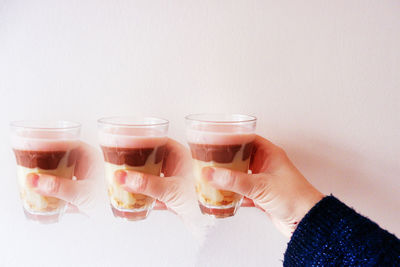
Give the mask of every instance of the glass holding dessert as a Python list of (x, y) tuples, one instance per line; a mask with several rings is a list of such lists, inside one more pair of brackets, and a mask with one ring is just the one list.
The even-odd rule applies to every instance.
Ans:
[(203, 214), (211, 215), (217, 218), (223, 218), (233, 216), (242, 202), (243, 196), (229, 191), (219, 190), (208, 184), (202, 176), (202, 168), (209, 166), (226, 168), (247, 173), (249, 168), (250, 159), (253, 147), (253, 143), (255, 136), (256, 118), (251, 116), (234, 114), (230, 115), (224, 114), (194, 114), (186, 117), (187, 131), (187, 138), (192, 155), (194, 171), (195, 184), (200, 208)]
[(121, 117), (111, 117), (98, 120), (99, 130), (99, 141), (103, 153), (105, 164), (105, 176), (108, 186), (108, 193), (113, 213), (115, 217), (123, 218), (129, 220), (138, 220), (145, 219), (154, 206), (155, 199), (145, 195), (128, 192), (116, 181), (114, 176), (116, 171), (121, 170), (132, 170), (159, 176), (163, 162), (165, 147), (167, 141), (168, 121), (163, 119), (148, 117), (143, 118)]
[(30, 187), (27, 181), (27, 176), (32, 173), (37, 174), (49, 174), (68, 179), (73, 179), (75, 164), (78, 155), (80, 124), (67, 121), (17, 121), (11, 123), (11, 142), (17, 163), (17, 176), (19, 189), (24, 211), (27, 218), (36, 221), (43, 223), (50, 223), (59, 221), (66, 208), (66, 202), (58, 198), (40, 195), (34, 189)]

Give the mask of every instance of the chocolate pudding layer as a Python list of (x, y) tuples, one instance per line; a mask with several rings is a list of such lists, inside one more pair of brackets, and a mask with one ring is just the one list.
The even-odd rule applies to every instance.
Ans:
[(106, 162), (116, 165), (121, 165), (125, 164), (130, 166), (137, 167), (144, 166), (146, 163), (150, 155), (155, 151), (154, 164), (157, 164), (161, 162), (163, 158), (165, 150), (165, 145), (154, 148), (132, 148), (110, 147), (102, 146), (103, 155)]
[(208, 162), (213, 161), (219, 163), (231, 163), (235, 157), (235, 156), (244, 145), (242, 156), (243, 161), (247, 160), (250, 156), (253, 146), (253, 142), (245, 144), (223, 145), (205, 144), (201, 144), (189, 143), (193, 159), (196, 159), (202, 161)]
[[(61, 160), (67, 153), (67, 151), (39, 151), (23, 150), (13, 149), (16, 157), (17, 164), (24, 167), (29, 168), (39, 168), (45, 170), (56, 170)], [(72, 166), (75, 162), (77, 157), (78, 151), (77, 149), (72, 149), (68, 155), (67, 163), (67, 167)]]

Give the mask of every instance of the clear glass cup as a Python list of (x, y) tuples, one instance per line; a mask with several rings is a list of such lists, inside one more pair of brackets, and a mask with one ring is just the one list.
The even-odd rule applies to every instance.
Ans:
[(105, 164), (105, 176), (107, 183), (107, 188), (112, 211), (115, 217), (130, 220), (141, 220), (147, 218), (155, 203), (155, 199), (149, 196), (129, 192), (123, 189), (114, 179), (114, 175), (117, 170), (132, 170), (159, 176), (163, 162), (169, 122), (165, 119), (150, 117), (110, 117), (98, 119), (99, 135), (99, 142), (103, 153)]
[(38, 194), (26, 181), (27, 175), (31, 173), (39, 174), (41, 173), (50, 174), (67, 179), (73, 179), (74, 171), (79, 145), (79, 137), (81, 125), (78, 123), (67, 121), (15, 121), (10, 124), (11, 130), (11, 143), (16, 158), (17, 166), (17, 179), (24, 212), (27, 218), (31, 220), (43, 223), (51, 223), (58, 222), (66, 208), (66, 202), (58, 198), (45, 196)]
[(210, 185), (202, 176), (202, 168), (209, 166), (226, 168), (247, 173), (253, 148), (253, 144), (255, 136), (256, 118), (252, 116), (236, 114), (194, 114), (186, 116), (186, 133), (192, 156), (193, 161), (195, 184), (199, 205), (202, 213), (219, 218), (234, 216), (244, 197), (231, 191), (219, 190)]

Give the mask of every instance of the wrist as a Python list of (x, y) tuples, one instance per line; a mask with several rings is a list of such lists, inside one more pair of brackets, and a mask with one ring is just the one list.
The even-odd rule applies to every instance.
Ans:
[(297, 226), (300, 222), (311, 209), (320, 201), (324, 198), (324, 195), (320, 192), (314, 188), (308, 192), (309, 193), (303, 195), (300, 202), (297, 206), (296, 212), (294, 217), (292, 233), (297, 227)]

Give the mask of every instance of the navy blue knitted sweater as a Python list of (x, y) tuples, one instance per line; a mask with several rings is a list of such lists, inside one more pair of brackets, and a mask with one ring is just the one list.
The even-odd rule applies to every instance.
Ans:
[(359, 214), (332, 196), (327, 196), (314, 206), (302, 220), (293, 234), (284, 256), (284, 266), (400, 266), (400, 240), (385, 230), (381, 229), (377, 224)]

